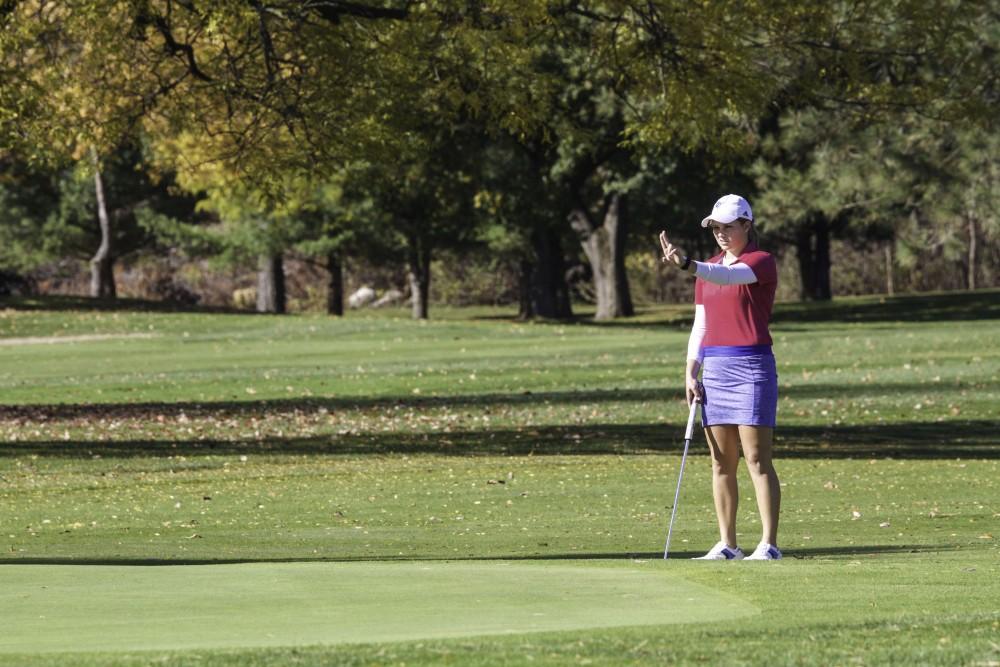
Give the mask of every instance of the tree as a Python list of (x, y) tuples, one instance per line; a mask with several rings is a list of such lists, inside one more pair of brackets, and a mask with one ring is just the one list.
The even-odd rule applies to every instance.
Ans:
[[(223, 263), (233, 265), (255, 264), (257, 269), (256, 308), (257, 312), (283, 314), (287, 306), (283, 255), (308, 234), (309, 213), (315, 202), (316, 184), (308, 175), (287, 174), (281, 187), (282, 197), (278, 199), (228, 169), (225, 162), (204, 161), (180, 173), (180, 184), (190, 191), (203, 194), (199, 209), (212, 214), (218, 223), (211, 227), (165, 218), (150, 220), (149, 225), (156, 233), (187, 248), (193, 253), (214, 256)], [(169, 145), (169, 151), (178, 151), (190, 157), (198, 154), (197, 137), (186, 135)]]
[(842, 112), (811, 109), (784, 116), (779, 139), (770, 139), (754, 168), (761, 191), (756, 212), (769, 222), (769, 231), (797, 248), (803, 298), (831, 298), (829, 240), (837, 236), (864, 247), (874, 243), (884, 246), (886, 255), (886, 292), (893, 292), (893, 266), (913, 267), (920, 258), (929, 259), (928, 252), (940, 252), (951, 261), (964, 265), (968, 287), (975, 287), (977, 244), (980, 238), (996, 239), (997, 219), (987, 213), (997, 206), (998, 173), (991, 157), (998, 146), (997, 135), (973, 125), (961, 127), (907, 111), (879, 123), (859, 125), (856, 119)]
[(475, 185), (473, 181), (474, 157), (481, 147), (481, 137), (474, 126), (458, 126), (454, 129), (428, 121), (420, 133), (412, 132), (407, 135), (409, 142), (393, 163), (363, 163), (354, 168), (346, 187), (354, 201), (371, 201), (373, 212), (380, 222), (377, 233), (386, 255), (406, 265), (414, 320), (428, 318), (432, 259), (436, 251), (445, 247), (459, 249), (475, 242), (477, 217), (474, 212)]
[[(185, 134), (199, 137), (198, 159), (177, 155), (177, 170), (197, 169), (201, 160), (219, 161), (267, 198), (278, 200), (290, 174), (307, 174), (320, 183), (350, 163), (362, 161), (379, 168), (412, 151), (411, 136), (428, 117), (446, 126), (475, 118), (494, 133), (505, 132), (532, 148), (549, 140), (550, 119), (563, 113), (566, 76), (550, 60), (554, 44), (565, 48), (564, 64), (585, 67), (616, 101), (617, 111), (603, 123), (614, 143), (638, 154), (699, 152), (721, 163), (750, 154), (757, 145), (761, 119), (808, 105), (836, 104), (873, 118), (888, 111), (932, 109), (939, 116), (988, 118), (997, 87), (996, 48), (982, 26), (996, 24), (992, 3), (906, 0), (821, 3), (690, 3), (679, 0), (531, 1), (497, 0), (487, 4), (460, 0), (360, 2), (157, 0), (25, 0), (4, 3), (0, 12), (0, 72), (7, 83), (0, 92), (0, 143), (35, 159), (63, 160), (105, 150), (140, 127), (160, 145)], [(577, 226), (594, 247), (621, 214), (624, 193), (608, 186), (621, 178), (588, 176)], [(624, 284), (622, 272), (605, 270), (595, 246), (596, 274)], [(570, 143), (600, 147), (584, 128)], [(535, 248), (553, 248), (552, 238), (539, 232)], [(585, 86), (587, 77), (572, 73), (568, 80)]]
[[(768, 234), (796, 248), (800, 280), (800, 297), (804, 300), (828, 300), (833, 297), (830, 276), (830, 240), (832, 234), (841, 232), (845, 226), (845, 214), (860, 197), (852, 188), (853, 181), (845, 169), (845, 164), (850, 162), (853, 135), (848, 132), (845, 119), (834, 113), (825, 114), (812, 109), (786, 115), (782, 119), (779, 132), (774, 132), (765, 139), (761, 156), (752, 167), (761, 193), (755, 201), (755, 216), (766, 223)], [(834, 179), (841, 188), (832, 185)]]
[(104, 181), (101, 172), (102, 168), (96, 150), (92, 150), (91, 154), (93, 171), (95, 203), (100, 233), (100, 244), (97, 251), (90, 261), (91, 269), (90, 296), (100, 298), (115, 298), (116, 290), (113, 268), (114, 266), (113, 233), (105, 195)]
[(353, 206), (346, 202), (344, 195), (344, 183), (349, 173), (348, 168), (327, 182), (319, 184), (303, 207), (300, 215), (305, 223), (304, 236), (294, 246), (295, 250), (312, 259), (321, 261), (328, 274), (326, 310), (329, 315), (340, 316), (344, 315), (344, 259), (347, 253), (360, 249), (371, 222), (369, 201), (357, 202)]
[(937, 206), (927, 207), (931, 212), (931, 221), (942, 236), (965, 235), (965, 251), (963, 259), (967, 288), (971, 290), (978, 286), (977, 276), (980, 272), (978, 252), (980, 241), (995, 245), (1000, 239), (1000, 169), (995, 158), (1000, 150), (1000, 135), (975, 129), (957, 130), (950, 126), (940, 128), (939, 145), (945, 153), (941, 162), (952, 175), (951, 187), (943, 192), (928, 191), (926, 198), (936, 202)]
[(8, 160), (0, 186), (0, 240), (0, 264), (23, 271), (31, 271), (44, 264), (69, 257), (89, 263), (91, 268), (91, 296), (106, 298), (115, 298), (114, 267), (117, 261), (154, 248), (157, 241), (142, 224), (148, 216), (188, 217), (193, 210), (193, 198), (177, 193), (170, 173), (152, 174), (138, 140), (120, 147), (95, 167), (94, 163), (82, 162), (71, 168), (57, 170), (40, 166), (33, 167), (13, 159)]
[(555, 186), (566, 188), (570, 209), (567, 218), (589, 262), (596, 299), (596, 321), (634, 315), (634, 310), (625, 267), (625, 253), (629, 229), (629, 195), (643, 175), (639, 173), (631, 152), (622, 146), (624, 139), (623, 110), (608, 72), (593, 71), (588, 53), (578, 49), (561, 54), (566, 63), (563, 110), (554, 123), (557, 158), (551, 169)]
[[(185, 131), (199, 134), (203, 154), (228, 163), (228, 168), (255, 182), (257, 189), (279, 189), (285, 172), (311, 170), (329, 174), (351, 159), (392, 160), (399, 133), (432, 113), (446, 120), (464, 111), (482, 114), (513, 130), (543, 116), (546, 110), (524, 93), (526, 41), (539, 37), (531, 32), (548, 21), (544, 2), (500, 1), (488, 10), (459, 1), (420, 3), (404, 0), (387, 3), (214, 0), (69, 0), (24, 0), (4, 4), (0, 64), (8, 83), (0, 100), (1, 145), (15, 146), (35, 158), (60, 159), (112, 144), (141, 125), (150, 136), (167, 139)], [(468, 62), (477, 63), (473, 79)]]
[[(619, 2), (585, 6), (571, 2), (553, 11), (560, 38), (540, 48), (535, 68), (556, 81), (554, 115), (534, 131), (557, 145), (554, 186), (563, 181), (573, 203), (569, 218), (591, 263), (600, 318), (619, 316), (632, 310), (622, 260), (628, 226), (627, 193), (644, 179), (662, 181), (658, 174), (642, 174), (642, 158), (659, 157), (661, 165), (688, 151), (711, 163), (705, 171), (727, 171), (724, 165), (743, 162), (758, 146), (760, 127), (783, 106), (834, 105), (855, 108), (870, 118), (884, 117), (898, 108), (933, 109), (944, 114), (967, 110), (983, 115), (977, 105), (954, 96), (957, 89), (970, 89), (983, 69), (969, 65), (962, 52), (942, 45), (969, 32), (972, 23), (962, 11), (943, 2), (930, 9), (910, 3), (864, 3), (803, 6), (799, 3), (733, 6)], [(813, 218), (800, 224), (791, 241), (798, 246), (808, 298), (829, 298), (829, 242), (843, 222), (814, 212)], [(934, 63), (936, 78), (923, 77), (931, 51), (940, 58)]]
[(477, 171), (476, 181), (478, 189), (474, 197), (474, 205), (480, 220), (478, 238), (496, 262), (507, 265), (518, 277), (519, 318), (571, 319), (573, 315), (564, 254), (564, 247), (573, 240), (565, 238), (568, 230), (564, 220), (568, 205), (565, 190), (553, 186), (551, 170), (554, 159), (554, 148), (551, 143), (519, 141), (508, 135), (498, 135), (484, 147)]
[[(762, 151), (752, 170), (761, 189), (758, 212), (771, 222), (771, 230), (797, 250), (803, 299), (830, 299), (830, 239), (835, 237), (884, 244), (887, 260), (887, 289), (893, 290), (891, 266), (905, 249), (904, 223), (928, 182), (953, 180), (940, 158), (925, 159), (927, 131), (934, 124), (983, 129), (991, 123), (990, 103), (996, 98), (997, 16), (987, 3), (891, 3), (834, 3), (829, 8), (840, 30), (820, 29), (808, 43), (791, 34), (786, 42), (807, 47), (797, 74), (777, 93), (772, 111), (762, 119)], [(917, 180), (890, 171), (895, 166), (922, 177)], [(924, 130), (914, 131), (917, 124), (924, 124)]]
[(60, 182), (59, 174), (51, 170), (38, 169), (15, 159), (9, 158), (0, 162), (0, 268), (17, 272), (27, 272), (52, 259), (50, 252), (44, 245), (45, 237), (41, 231), (46, 219), (54, 212), (54, 207), (59, 200)]

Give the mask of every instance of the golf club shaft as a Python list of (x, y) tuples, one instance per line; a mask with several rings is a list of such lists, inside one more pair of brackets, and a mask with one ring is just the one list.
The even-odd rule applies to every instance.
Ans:
[(682, 479), (688, 451), (693, 434), (694, 421), (697, 409), (698, 400), (691, 403), (685, 435), (684, 446), (675, 495), (664, 553), (664, 559), (668, 558), (670, 542), (677, 509)]

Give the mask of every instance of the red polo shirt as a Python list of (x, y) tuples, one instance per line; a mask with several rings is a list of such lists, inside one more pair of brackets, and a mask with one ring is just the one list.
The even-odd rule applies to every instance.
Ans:
[[(773, 307), (777, 282), (777, 264), (772, 255), (759, 249), (755, 243), (750, 243), (742, 250), (738, 261), (751, 267), (758, 282), (744, 285), (717, 285), (701, 279), (696, 279), (695, 292), (695, 303), (705, 305), (706, 333), (701, 346), (739, 346), (772, 344), (768, 326)], [(711, 263), (722, 263), (724, 251), (707, 261)]]

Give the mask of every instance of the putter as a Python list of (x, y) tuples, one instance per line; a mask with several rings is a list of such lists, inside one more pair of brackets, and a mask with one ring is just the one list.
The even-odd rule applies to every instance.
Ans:
[(691, 403), (685, 435), (684, 447), (672, 511), (663, 557), (664, 559), (668, 558), (669, 549), (677, 508), (684, 468), (689, 447), (692, 439), (695, 417), (697, 410), (699, 399), (695, 398)]

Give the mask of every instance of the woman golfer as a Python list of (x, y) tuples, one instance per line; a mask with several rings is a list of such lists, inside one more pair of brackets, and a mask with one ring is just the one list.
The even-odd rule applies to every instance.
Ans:
[(686, 400), (701, 400), (702, 418), (713, 462), (713, 494), (721, 540), (699, 559), (714, 560), (744, 559), (744, 555), (737, 544), (735, 524), (738, 504), (737, 473), (741, 447), (753, 482), (762, 523), (762, 540), (747, 560), (773, 560), (782, 558), (776, 545), (780, 502), (780, 484), (771, 460), (777, 401), (777, 376), (768, 327), (777, 285), (777, 267), (773, 256), (759, 249), (750, 238), (754, 218), (747, 200), (731, 193), (717, 200), (711, 214), (702, 221), (702, 227), (710, 228), (722, 252), (705, 262), (692, 261), (661, 232), (660, 237), (664, 261), (695, 275), (695, 318), (688, 346), (686, 373)]

